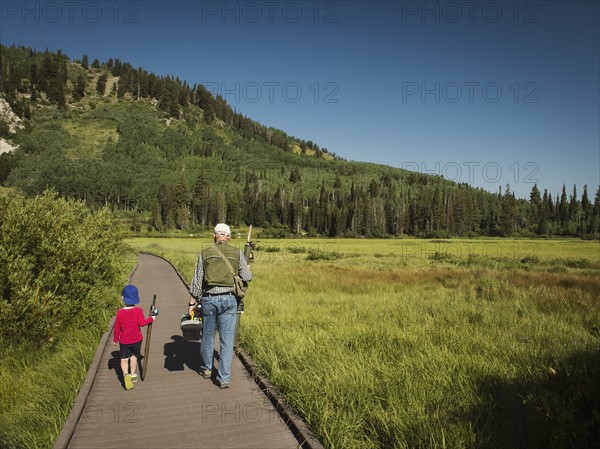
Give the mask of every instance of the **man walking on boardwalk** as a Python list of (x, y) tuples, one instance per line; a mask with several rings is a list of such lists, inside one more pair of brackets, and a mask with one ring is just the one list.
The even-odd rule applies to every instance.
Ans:
[(211, 378), (213, 364), (214, 338), (218, 327), (220, 345), (217, 381), (222, 389), (230, 387), (230, 372), (233, 355), (233, 347), (236, 322), (237, 300), (233, 293), (234, 289), (234, 281), (233, 276), (225, 258), (229, 261), (229, 265), (237, 269), (238, 273), (243, 280), (248, 282), (253, 278), (242, 251), (228, 244), (231, 234), (230, 227), (222, 222), (215, 226), (213, 234), (214, 245), (202, 250), (199, 256), (190, 289), (189, 313), (194, 310), (200, 297), (202, 307), (203, 333), (200, 350), (201, 354), (200, 374), (205, 378)]

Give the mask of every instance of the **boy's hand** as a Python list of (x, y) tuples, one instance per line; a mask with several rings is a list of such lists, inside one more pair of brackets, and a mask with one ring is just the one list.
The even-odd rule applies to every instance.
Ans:
[(113, 345), (116, 346), (117, 346), (117, 342), (113, 342)]

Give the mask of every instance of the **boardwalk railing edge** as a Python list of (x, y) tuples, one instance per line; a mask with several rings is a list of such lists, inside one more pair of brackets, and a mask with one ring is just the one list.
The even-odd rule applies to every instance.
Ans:
[[(113, 329), (116, 315), (111, 318), (111, 319), (99, 343), (97, 350), (89, 368), (81, 388), (75, 400), (61, 431), (54, 444), (52, 449), (66, 449), (70, 442), (75, 431), (76, 427), (83, 412), (96, 377), (104, 351), (108, 342)], [(136, 265), (127, 279), (130, 280), (138, 268), (139, 262)]]
[[(263, 392), (271, 402), (283, 419), (299, 443), (302, 449), (324, 449), (324, 447), (304, 422), (294, 409), (280, 394), (270, 380), (259, 371), (250, 355), (240, 348), (237, 348), (236, 353), (239, 359)], [(166, 261), (173, 268), (184, 285), (189, 289), (189, 285), (183, 276), (171, 261), (163, 257), (153, 254), (149, 254)]]

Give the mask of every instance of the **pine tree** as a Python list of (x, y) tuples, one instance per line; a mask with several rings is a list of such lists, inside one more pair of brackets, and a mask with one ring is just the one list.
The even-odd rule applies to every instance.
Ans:
[(304, 227), (305, 212), (304, 207), (303, 195), (301, 189), (296, 189), (293, 193), (292, 201), (288, 209), (290, 214), (289, 222), (294, 233), (300, 235)]
[(551, 205), (551, 196), (548, 195), (547, 189), (544, 189), (544, 192), (541, 205), (541, 209), (539, 215), (536, 228), (536, 233), (542, 235), (546, 234), (548, 231), (548, 220), (550, 215)]
[(30, 66), (30, 83), (32, 87), (39, 87), (39, 82), (38, 67), (36, 62), (34, 61), (33, 60)]
[(104, 73), (99, 76), (96, 86), (96, 91), (100, 96), (104, 96), (108, 77), (106, 73)]
[(125, 80), (118, 79), (120, 80), (117, 83), (117, 98), (122, 99), (127, 91), (127, 84)]
[(548, 205), (547, 209), (548, 213), (548, 217), (549, 221), (555, 224), (556, 224), (557, 220), (558, 220), (557, 207), (557, 201), (555, 202), (553, 201), (552, 196), (550, 193), (548, 196)]
[(567, 231), (568, 235), (576, 235), (580, 226), (580, 216), (579, 203), (577, 199), (576, 185), (573, 186), (573, 191), (570, 197), (568, 212), (568, 229)]
[(290, 173), (289, 180), (290, 182), (295, 183), (299, 182), (301, 179), (300, 171), (298, 167), (296, 166), (294, 166), (291, 171)]
[(204, 171), (200, 170), (197, 175), (192, 198), (193, 219), (195, 224), (199, 224), (204, 227), (209, 223), (210, 202), (210, 190)]
[(596, 236), (600, 236), (600, 187), (599, 185), (595, 195), (593, 210), (592, 213), (592, 223), (590, 227), (590, 233)]
[(536, 184), (535, 183), (531, 190), (529, 203), (530, 205), (530, 219), (532, 225), (538, 226), (540, 218), (542, 203), (540, 192)]
[(326, 189), (324, 181), (323, 180), (321, 187), (318, 203), (314, 206), (316, 218), (312, 224), (316, 229), (318, 233), (323, 234), (328, 234), (329, 230), (329, 216), (330, 212), (329, 207), (329, 195)]
[(119, 58), (115, 58), (111, 71), (112, 76), (117, 77), (121, 76), (122, 64), (122, 63)]
[(176, 225), (178, 229), (186, 229), (189, 225), (189, 196), (187, 183), (182, 173), (173, 193), (175, 194), (176, 211), (175, 216)]
[(582, 214), (580, 234), (584, 235), (590, 232), (591, 227), (593, 207), (591, 202), (589, 200), (587, 189), (587, 185), (584, 185), (581, 203), (581, 208)]
[(572, 219), (571, 220), (576, 218), (578, 205), (577, 196), (576, 185), (573, 186), (573, 191), (570, 197), (569, 206), (569, 219)]
[(56, 85), (52, 90), (54, 94), (53, 94), (52, 98), (56, 103), (59, 109), (66, 110), (66, 103), (65, 90), (64, 86), (60, 80), (57, 80), (52, 83)]
[(567, 231), (568, 219), (568, 206), (566, 190), (564, 183), (563, 186), (562, 191), (558, 205), (558, 217), (561, 229), (561, 233), (564, 235)]
[(80, 74), (77, 78), (75, 86), (72, 93), (73, 99), (77, 101), (83, 98), (85, 94), (85, 89), (87, 81), (87, 76), (84, 74)]
[(435, 186), (431, 203), (431, 214), (430, 219), (432, 227), (433, 232), (442, 230), (443, 226), (444, 218), (444, 207), (442, 194), (439, 184)]
[(161, 184), (158, 193), (158, 203), (159, 203), (161, 212), (160, 217), (165, 229), (173, 229), (175, 226), (175, 218), (177, 205), (176, 204), (174, 190), (172, 186), (168, 184)]
[(0, 185), (4, 185), (10, 173), (11, 169), (11, 160), (13, 156), (9, 153), (2, 153), (0, 156)]
[(242, 222), (242, 214), (243, 212), (241, 203), (241, 199), (239, 195), (239, 191), (228, 192), (226, 199), (227, 205), (227, 215), (226, 222), (234, 225), (239, 226)]
[(503, 236), (510, 236), (515, 231), (516, 227), (516, 201), (513, 193), (511, 193), (509, 183), (506, 186), (505, 192), (502, 198), (501, 209), (500, 223), (500, 227)]

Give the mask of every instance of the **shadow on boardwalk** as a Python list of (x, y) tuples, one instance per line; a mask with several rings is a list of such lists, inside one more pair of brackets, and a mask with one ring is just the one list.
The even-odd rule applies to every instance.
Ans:
[(200, 368), (200, 361), (199, 357), (200, 351), (200, 343), (184, 341), (181, 335), (173, 335), (171, 338), (172, 342), (164, 344), (164, 368), (170, 371), (178, 371), (188, 369), (198, 372)]

